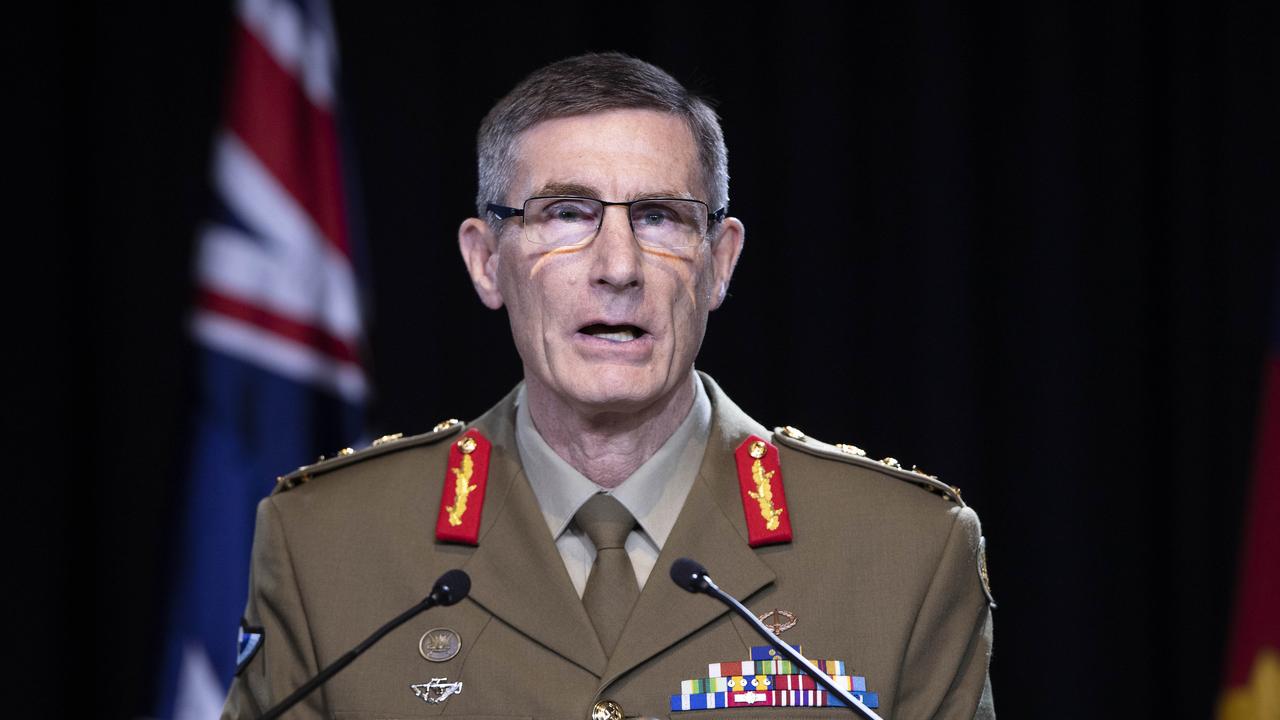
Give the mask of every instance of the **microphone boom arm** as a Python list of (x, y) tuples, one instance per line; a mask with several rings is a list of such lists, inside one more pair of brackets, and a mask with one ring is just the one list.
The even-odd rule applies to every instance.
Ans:
[(420, 602), (378, 628), (370, 636), (326, 667), (314, 677), (260, 716), (259, 720), (275, 720), (313, 691), (352, 662), (387, 634), (420, 613), (433, 607), (453, 605), (469, 594), (470, 580), (466, 573), (460, 570), (449, 570), (437, 580), (430, 593)]
[(788, 644), (782, 641), (759, 620), (756, 616), (734, 597), (720, 589), (709, 576), (702, 571), (698, 588), (722, 601), (741, 616), (761, 635), (790, 660), (801, 667), (831, 694), (836, 696), (851, 709), (859, 713), (868, 720), (883, 720), (880, 716), (846, 690), (837, 686), (829, 676)]

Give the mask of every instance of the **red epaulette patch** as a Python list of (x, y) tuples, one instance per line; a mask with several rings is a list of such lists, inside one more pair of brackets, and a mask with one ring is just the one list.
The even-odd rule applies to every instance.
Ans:
[(754, 547), (790, 542), (793, 536), (787, 506), (777, 447), (752, 434), (735, 451), (740, 488), (749, 536), (749, 546)]
[(464, 433), (451, 446), (436, 531), (437, 541), (477, 545), (488, 474), (491, 444), (478, 430), (471, 428)]

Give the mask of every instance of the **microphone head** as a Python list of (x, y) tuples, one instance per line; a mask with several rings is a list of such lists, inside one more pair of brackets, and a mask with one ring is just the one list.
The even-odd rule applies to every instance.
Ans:
[(691, 593), (704, 592), (708, 590), (707, 570), (701, 564), (694, 560), (687, 558), (680, 558), (673, 562), (670, 569), (670, 577), (678, 586)]
[(440, 606), (447, 606), (455, 604), (465, 598), (469, 593), (471, 581), (468, 574), (460, 569), (452, 569), (441, 575), (432, 588), (430, 597), (434, 598), (436, 604)]

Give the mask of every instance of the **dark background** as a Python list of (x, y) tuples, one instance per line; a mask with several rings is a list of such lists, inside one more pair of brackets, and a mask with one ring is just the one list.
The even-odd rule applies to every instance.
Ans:
[[(699, 361), (755, 418), (914, 463), (958, 486), (983, 519), (998, 610), (992, 676), (1001, 717), (1076, 717), (1075, 703), (1107, 715), (1206, 717), (1217, 694), (1277, 254), (1277, 21), (1275, 4), (1165, 3), (975, 7), (920, 1), (821, 5), (578, 4), (438, 7), (337, 2), (347, 119), (362, 187), (370, 278), (370, 369), (379, 394), (369, 411), (372, 433), (424, 431), (441, 418), (477, 416), (520, 377), (503, 314), (483, 310), (465, 279), (455, 246), (456, 225), (473, 210), (473, 134), (486, 109), (532, 68), (579, 51), (616, 49), (640, 55), (718, 100), (730, 153), (732, 208), (749, 232), (729, 302), (714, 315)], [(205, 203), (210, 140), (218, 119), (231, 9), (218, 2), (51, 7), (12, 29), (25, 60), (17, 76), (31, 130), (10, 140), (38, 158), (22, 182), (53, 202), (8, 284), (37, 280), (35, 293), (13, 299), (26, 365), (17, 389), (36, 391), (30, 409), (6, 413), (9, 438), (24, 438), (10, 505), (15, 542), (7, 572), (21, 600), (12, 647), (49, 688), (16, 692), (37, 716), (129, 717), (149, 710), (194, 378), (185, 330), (193, 237)]]

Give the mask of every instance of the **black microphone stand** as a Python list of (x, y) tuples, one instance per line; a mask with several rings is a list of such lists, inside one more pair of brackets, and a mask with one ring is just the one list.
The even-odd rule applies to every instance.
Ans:
[(259, 720), (275, 720), (313, 691), (352, 662), (387, 634), (421, 612), (438, 605), (452, 605), (468, 594), (470, 585), (469, 577), (461, 570), (453, 570), (444, 574), (436, 583), (431, 593), (420, 602), (378, 628), (366, 639), (326, 667), (319, 673), (261, 716)]

